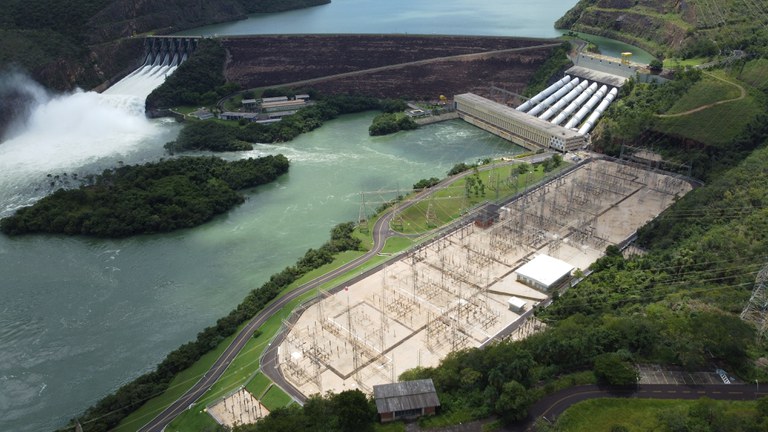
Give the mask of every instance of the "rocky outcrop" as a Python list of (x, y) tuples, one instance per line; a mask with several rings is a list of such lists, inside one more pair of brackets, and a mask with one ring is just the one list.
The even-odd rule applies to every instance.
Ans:
[(652, 53), (662, 51), (673, 52), (679, 50), (693, 34), (697, 24), (696, 11), (683, 0), (582, 0), (556, 23), (556, 27), (613, 38), (641, 47)]

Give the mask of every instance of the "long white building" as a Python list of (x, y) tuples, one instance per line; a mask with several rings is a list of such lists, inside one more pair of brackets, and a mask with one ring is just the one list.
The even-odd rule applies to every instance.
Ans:
[(535, 150), (542, 149), (553, 149), (564, 152), (584, 147), (588, 144), (588, 137), (577, 132), (538, 118), (502, 104), (497, 103), (472, 93), (466, 93), (454, 96), (454, 106), (460, 118), (479, 127), (529, 149)]

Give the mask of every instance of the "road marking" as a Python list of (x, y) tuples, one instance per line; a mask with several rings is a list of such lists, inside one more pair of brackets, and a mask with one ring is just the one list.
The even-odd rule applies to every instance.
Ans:
[(662, 393), (662, 391), (660, 390), (656, 390), (652, 391), (652, 393)]
[(723, 392), (717, 391), (713, 391), (711, 393), (716, 394), (720, 394)]
[[(681, 393), (688, 394), (692, 392), (688, 390), (684, 390), (685, 391), (681, 391), (683, 392)], [(699, 393), (701, 393), (700, 391)]]

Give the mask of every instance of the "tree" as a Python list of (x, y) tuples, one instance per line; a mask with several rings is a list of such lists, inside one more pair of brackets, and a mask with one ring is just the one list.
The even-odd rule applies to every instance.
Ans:
[(611, 385), (634, 385), (637, 381), (637, 372), (634, 367), (628, 362), (622, 360), (620, 355), (616, 353), (608, 353), (596, 357), (594, 363), (594, 373), (600, 382)]
[(649, 63), (649, 67), (651, 71), (657, 73), (662, 71), (663, 69), (663, 62), (658, 59), (654, 59)]
[(523, 385), (518, 382), (513, 380), (506, 383), (502, 386), (502, 391), (494, 408), (495, 413), (499, 415), (507, 422), (519, 421), (525, 418), (528, 414), (528, 409), (530, 401), (527, 391)]
[(374, 410), (372, 404), (360, 390), (355, 389), (342, 392), (333, 396), (332, 401), (333, 410), (337, 418), (338, 431), (345, 432), (364, 432), (373, 431)]

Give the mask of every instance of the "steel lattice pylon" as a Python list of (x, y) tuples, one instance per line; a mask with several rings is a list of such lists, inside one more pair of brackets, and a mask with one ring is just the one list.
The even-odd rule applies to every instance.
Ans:
[(766, 286), (768, 283), (768, 263), (760, 271), (756, 277), (755, 286), (751, 297), (747, 305), (741, 313), (741, 319), (752, 324), (757, 328), (757, 339), (765, 337), (768, 326), (768, 292), (766, 292)]

